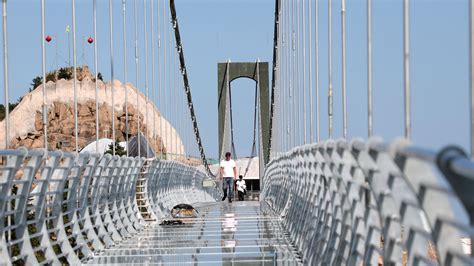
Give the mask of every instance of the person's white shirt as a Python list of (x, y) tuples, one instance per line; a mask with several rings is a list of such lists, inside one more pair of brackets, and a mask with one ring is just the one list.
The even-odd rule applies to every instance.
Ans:
[(236, 166), (236, 165), (235, 161), (231, 159), (227, 161), (225, 159), (221, 161), (220, 166), (222, 169), (223, 167), (223, 177), (234, 177), (234, 169)]
[(238, 191), (244, 192), (246, 188), (246, 184), (244, 180), (243, 179), (239, 180), (241, 179), (237, 180), (237, 183), (236, 181)]

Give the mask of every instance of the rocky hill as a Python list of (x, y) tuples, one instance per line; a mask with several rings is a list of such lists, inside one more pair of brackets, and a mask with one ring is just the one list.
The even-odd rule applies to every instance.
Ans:
[[(99, 138), (112, 138), (112, 121), (115, 121), (116, 137), (119, 141), (123, 141), (126, 135), (125, 118), (125, 95), (127, 94), (128, 104), (129, 136), (135, 136), (138, 130), (137, 121), (140, 120), (140, 129), (145, 135), (158, 153), (161, 151), (176, 154), (182, 153), (184, 149), (181, 139), (175, 129), (161, 116), (159, 111), (152, 102), (148, 102), (143, 94), (130, 84), (123, 84), (118, 80), (113, 81), (115, 92), (115, 104), (112, 106), (112, 83), (98, 80), (99, 122)], [(75, 148), (74, 125), (74, 101), (73, 80), (57, 79), (57, 74), (54, 79), (50, 79), (46, 84), (48, 144), (50, 149), (61, 149), (65, 151), (71, 151)], [(29, 148), (40, 148), (44, 146), (44, 141), (42, 119), (42, 84), (38, 88), (25, 95), (15, 109), (10, 113), (10, 147), (14, 148), (22, 146)], [(77, 86), (78, 108), (79, 150), (96, 139), (95, 119), (96, 115), (95, 100), (95, 85), (94, 78), (87, 68), (79, 72)], [(0, 148), (4, 148), (5, 131), (0, 130)], [(0, 128), (4, 128), (4, 120), (0, 124)], [(112, 118), (112, 107), (116, 112)], [(137, 109), (137, 94), (138, 94), (138, 107)], [(145, 118), (147, 112), (149, 119)]]

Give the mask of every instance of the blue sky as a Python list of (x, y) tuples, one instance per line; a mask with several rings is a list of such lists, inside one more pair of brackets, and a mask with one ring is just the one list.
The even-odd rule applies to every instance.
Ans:
[[(449, 144), (459, 145), (467, 149), (469, 140), (468, 35), (468, 0), (419, 0), (411, 2), (411, 74), (413, 121), (413, 141), (416, 145), (433, 149), (438, 149)], [(176, 0), (177, 8), (189, 77), (203, 142), (210, 157), (217, 157), (217, 63), (230, 59), (235, 62), (260, 60), (271, 62), (274, 12), (274, 0)], [(374, 134), (388, 140), (403, 135), (402, 1), (388, 0), (373, 0), (373, 52)], [(11, 102), (26, 93), (32, 78), (41, 74), (40, 19), (39, 1), (27, 0), (15, 0), (8, 3), (10, 79)], [(349, 137), (367, 137), (366, 92), (367, 82), (366, 59), (366, 5), (364, 0), (347, 1), (347, 77), (349, 128)], [(67, 64), (67, 44), (65, 30), (66, 25), (71, 23), (71, 6), (69, 1), (46, 0), (46, 33), (54, 36), (54, 41), (47, 46), (47, 71)], [(237, 151), (239, 155), (245, 156), (250, 152), (252, 131), (253, 82), (248, 80), (236, 80), (232, 85), (235, 90), (233, 94)], [(333, 33), (335, 136), (340, 137), (342, 133), (340, 30), (340, 1), (333, 1)], [(320, 46), (321, 138), (327, 138), (327, 13), (327, 1), (320, 0)], [(83, 38), (92, 35), (92, 0), (80, 0), (77, 4), (78, 63), (93, 63), (93, 48), (83, 42)], [(110, 79), (108, 19), (108, 1), (99, 1), (98, 8), (99, 18), (99, 70), (106, 80)], [(121, 1), (114, 0), (114, 24), (115, 76), (123, 81), (123, 56)], [(133, 50), (133, 40), (129, 39), (127, 50), (129, 55), (129, 81), (135, 84)], [(128, 37), (133, 38), (133, 1), (128, 0), (128, 14)], [(143, 24), (139, 24), (139, 38), (143, 40)], [(137, 85), (143, 90), (144, 78), (143, 73)], [(140, 15), (143, 2), (139, 0)], [(143, 55), (143, 41), (139, 52)], [(143, 70), (144, 60), (139, 67)], [(0, 102), (4, 101), (2, 92)], [(0, 78), (3, 85), (3, 74)], [(141, 14), (139, 20), (143, 22)]]

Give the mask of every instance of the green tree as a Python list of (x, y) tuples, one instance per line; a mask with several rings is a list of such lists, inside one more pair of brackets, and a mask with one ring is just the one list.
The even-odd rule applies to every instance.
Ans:
[[(0, 121), (3, 121), (6, 115), (6, 113), (5, 106), (2, 104), (0, 104)], [(16, 106), (21, 102), (22, 98), (21, 96), (17, 101), (16, 103), (9, 103), (9, 112), (11, 113)]]
[(119, 144), (118, 140), (109, 144), (108, 149), (105, 153), (105, 154), (109, 154), (113, 155), (113, 150), (115, 144), (115, 155), (121, 156), (126, 155), (126, 152), (124, 148)]
[(47, 73), (46, 77), (46, 81), (48, 82), (51, 81), (56, 82), (56, 72), (55, 71)]
[(33, 79), (31, 84), (30, 85), (32, 86), (31, 90), (34, 90), (35, 89), (42, 84), (42, 77), (38, 76)]
[(58, 79), (61, 80), (59, 79), (64, 79), (68, 80), (72, 79), (72, 74), (70, 70), (66, 68), (60, 68), (58, 72)]

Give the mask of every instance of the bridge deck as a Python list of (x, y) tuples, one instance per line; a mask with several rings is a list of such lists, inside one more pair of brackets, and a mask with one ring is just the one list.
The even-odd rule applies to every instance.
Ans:
[(224, 265), (228, 264), (237, 265), (241, 264), (250, 265), (295, 265), (300, 263), (294, 248), (290, 245), (280, 224), (280, 219), (264, 211), (258, 201), (249, 201), (228, 203), (227, 201), (220, 203), (209, 203), (195, 206), (199, 213), (199, 217), (195, 219), (183, 219), (185, 225), (171, 226), (161, 226), (157, 223), (150, 226), (135, 237), (131, 238), (95, 257), (88, 263), (93, 264), (104, 264), (108, 263), (119, 264), (181, 264)]

